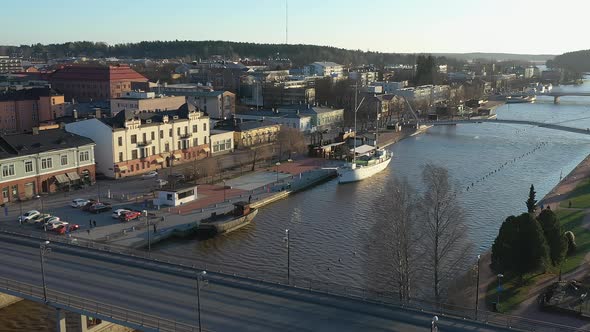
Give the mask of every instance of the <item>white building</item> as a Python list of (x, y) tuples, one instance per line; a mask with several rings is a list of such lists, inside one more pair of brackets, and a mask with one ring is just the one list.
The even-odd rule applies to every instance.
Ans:
[(223, 130), (215, 129), (211, 129), (210, 132), (210, 141), (211, 155), (213, 156), (221, 154), (233, 152), (234, 148), (234, 131)]
[(197, 199), (197, 186), (193, 184), (184, 184), (177, 187), (170, 185), (163, 188), (157, 190), (156, 198), (154, 200), (154, 205), (159, 206), (179, 206), (188, 203)]
[(344, 77), (344, 68), (342, 65), (332, 62), (315, 62), (311, 64), (304, 67), (304, 76), (316, 76), (325, 77), (340, 78)]
[(186, 98), (183, 96), (168, 96), (158, 95), (154, 92), (133, 91), (123, 92), (122, 97), (111, 99), (110, 102), (111, 116), (114, 116), (118, 113), (125, 110), (131, 110), (135, 113), (146, 112), (155, 112), (172, 110), (176, 110), (186, 102)]
[(205, 158), (209, 155), (209, 118), (190, 104), (185, 104), (175, 111), (134, 114), (130, 111), (121, 112), (112, 118), (102, 119), (91, 118), (66, 124), (66, 130), (79, 135), (90, 138), (96, 142), (95, 152), (97, 173), (101, 173), (111, 178), (119, 178), (135, 175), (170, 166), (174, 164)]
[(235, 117), (240, 120), (245, 121), (267, 121), (271, 123), (278, 124), (290, 128), (297, 129), (302, 132), (308, 132), (313, 129), (312, 122), (313, 119), (311, 114), (303, 114), (300, 112), (284, 112), (262, 111), (252, 111), (252, 112), (236, 114)]
[(400, 89), (406, 88), (408, 85), (408, 81), (390, 82), (376, 81), (378, 82), (374, 82), (370, 85), (374, 86), (378, 86), (382, 87), (382, 93), (387, 94), (391, 94)]
[(394, 91), (393, 94), (399, 96), (405, 97), (408, 101), (425, 102), (431, 105), (440, 102), (447, 100), (449, 98), (450, 90), (449, 85), (422, 85), (424, 86), (413, 87), (401, 89)]

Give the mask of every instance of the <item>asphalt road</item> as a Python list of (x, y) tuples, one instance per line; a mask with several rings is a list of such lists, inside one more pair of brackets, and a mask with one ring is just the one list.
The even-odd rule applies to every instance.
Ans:
[[(225, 277), (208, 273), (208, 283), (201, 291), (201, 311), (203, 327), (213, 331), (429, 331), (431, 315), (325, 295), (320, 295), (302, 290), (294, 289)], [(47, 257), (46, 276), (48, 288), (108, 304), (115, 305), (157, 316), (196, 325), (196, 281), (193, 272), (166, 269), (152, 266), (147, 268), (144, 262), (109, 254), (92, 252), (82, 248), (68, 247), (52, 244), (53, 250)], [(26, 283), (41, 285), (39, 246), (37, 241), (0, 234), (0, 276)], [(441, 317), (438, 331), (494, 331), (494, 329), (463, 321)]]

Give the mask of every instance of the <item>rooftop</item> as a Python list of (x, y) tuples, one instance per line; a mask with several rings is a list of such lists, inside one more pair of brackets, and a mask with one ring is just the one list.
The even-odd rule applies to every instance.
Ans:
[(94, 143), (91, 139), (67, 132), (62, 129), (50, 129), (48, 130), (40, 130), (37, 134), (29, 133), (8, 135), (0, 136), (0, 159), (9, 158), (18, 156), (35, 154), (54, 150), (58, 150), (76, 147)]
[(15, 90), (3, 92), (0, 93), (0, 101), (10, 101), (17, 100), (15, 101), (24, 100), (36, 100), (40, 97), (45, 97), (59, 95), (53, 90), (47, 87), (35, 87), (31, 88), (26, 88)]
[(85, 65), (70, 65), (57, 70), (50, 76), (50, 80), (55, 81), (64, 80), (68, 80), (72, 81), (76, 80), (83, 81), (137, 81), (146, 82), (149, 80), (129, 67), (124, 65), (101, 66)]

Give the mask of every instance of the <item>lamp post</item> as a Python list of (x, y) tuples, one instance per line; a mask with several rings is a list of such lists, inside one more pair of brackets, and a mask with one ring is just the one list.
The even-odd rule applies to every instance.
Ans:
[(281, 164), (280, 162), (276, 162), (276, 182), (280, 181), (279, 180), (279, 167)]
[(226, 198), (226, 182), (225, 180), (221, 180), (223, 181), (223, 201), (225, 204)]
[(201, 303), (200, 296), (201, 282), (206, 282), (206, 280), (204, 279), (206, 275), (206, 271), (202, 271), (198, 273), (196, 278), (197, 282), (197, 301), (198, 321), (198, 332), (202, 331), (201, 320), (201, 316), (200, 301)]
[(150, 234), (148, 213), (147, 210), (143, 210), (142, 213), (144, 214), (146, 221), (147, 228), (148, 242), (148, 252), (151, 252), (151, 241)]
[(290, 283), (290, 242), (289, 229), (286, 229), (285, 231), (285, 235), (284, 240), (286, 244), (287, 252), (287, 280), (289, 285)]
[(45, 261), (45, 255), (51, 252), (51, 247), (49, 247), (50, 241), (46, 241), (40, 244), (40, 249), (41, 269), (42, 279), (43, 293), (44, 303), (48, 303), (47, 294), (47, 288), (45, 280), (45, 267), (44, 269)]
[[(40, 195), (38, 194), (34, 197), (40, 200), (41, 204), (41, 214), (45, 213), (44, 212), (44, 206), (43, 197)], [(21, 214), (22, 216), (22, 213)]]
[(496, 305), (497, 311), (499, 311), (500, 299), (500, 293), (502, 289), (501, 286), (501, 280), (504, 276), (503, 274), (499, 274), (497, 275), (498, 281), (497, 298), (497, 307)]
[(475, 307), (475, 320), (477, 320), (478, 312), (479, 292), (480, 271), (480, 260), (481, 256), (479, 255), (477, 255), (477, 277), (476, 288)]

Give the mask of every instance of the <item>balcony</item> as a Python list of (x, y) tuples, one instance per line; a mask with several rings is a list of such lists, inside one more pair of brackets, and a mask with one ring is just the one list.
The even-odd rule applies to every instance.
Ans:
[(137, 146), (146, 146), (151, 144), (151, 140), (145, 140), (143, 141), (139, 141), (137, 142)]
[(180, 135), (180, 139), (187, 139), (191, 137), (192, 137), (192, 133), (185, 133)]

